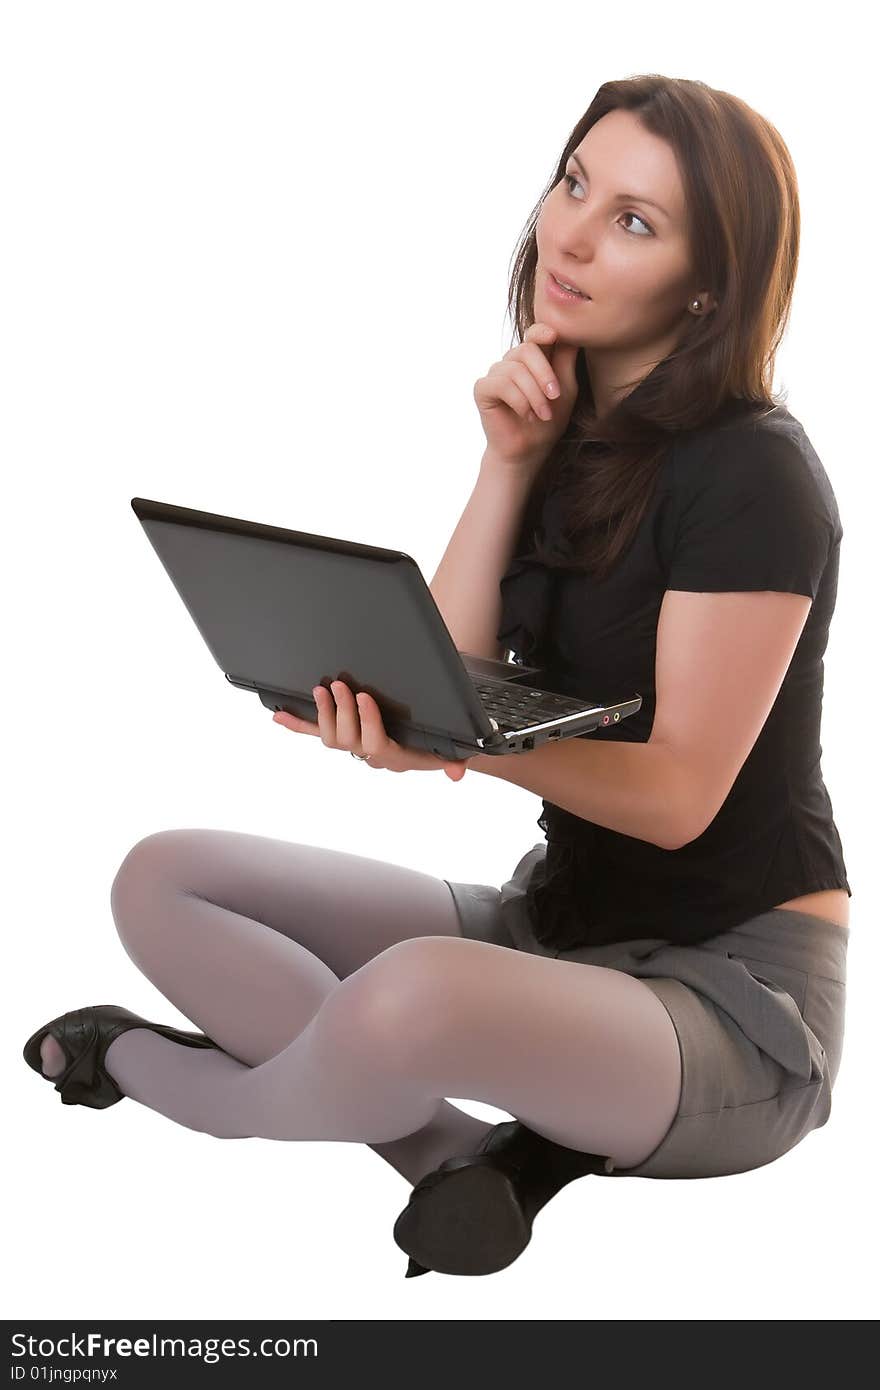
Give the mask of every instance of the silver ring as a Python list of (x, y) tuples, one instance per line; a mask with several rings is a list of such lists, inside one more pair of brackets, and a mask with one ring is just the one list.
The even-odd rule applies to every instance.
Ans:
[(369, 758), (373, 755), (358, 755), (351, 751), (351, 756), (356, 759), (362, 761), (369, 761)]

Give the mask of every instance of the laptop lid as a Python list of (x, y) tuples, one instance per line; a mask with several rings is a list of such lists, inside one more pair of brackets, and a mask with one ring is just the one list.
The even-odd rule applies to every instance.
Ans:
[(387, 733), (395, 740), (452, 757), (505, 743), (487, 714), (416, 562), (404, 552), (136, 497), (130, 504), (214, 659), (232, 685), (257, 692), (266, 708), (283, 707), (314, 722), (313, 686), (340, 678), (355, 692), (366, 689), (379, 703)]

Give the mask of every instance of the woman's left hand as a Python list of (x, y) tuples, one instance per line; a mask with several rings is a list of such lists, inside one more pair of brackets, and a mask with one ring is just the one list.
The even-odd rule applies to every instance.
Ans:
[(447, 760), (438, 755), (402, 746), (387, 736), (378, 704), (368, 693), (362, 692), (356, 697), (343, 681), (334, 681), (328, 691), (324, 686), (316, 686), (312, 692), (318, 709), (318, 724), (282, 711), (273, 713), (274, 721), (294, 731), (320, 737), (326, 746), (369, 758), (369, 767), (398, 772), (410, 770), (438, 771), (442, 769), (451, 780), (461, 781), (471, 759)]

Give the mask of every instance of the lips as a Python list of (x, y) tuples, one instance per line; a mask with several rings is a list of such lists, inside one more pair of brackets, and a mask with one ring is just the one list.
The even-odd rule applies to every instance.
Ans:
[(550, 269), (549, 273), (564, 289), (569, 284), (576, 290), (586, 298), (590, 298), (587, 292), (572, 282), (567, 282), (566, 277), (555, 272)]

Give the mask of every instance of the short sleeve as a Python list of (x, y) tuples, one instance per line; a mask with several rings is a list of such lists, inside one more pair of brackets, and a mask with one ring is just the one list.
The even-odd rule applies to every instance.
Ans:
[(806, 451), (788, 433), (746, 427), (724, 430), (701, 451), (692, 449), (675, 459), (676, 525), (667, 588), (711, 592), (768, 590), (799, 593), (815, 599), (833, 545), (839, 534), (836, 504), (822, 466), (814, 467)]

